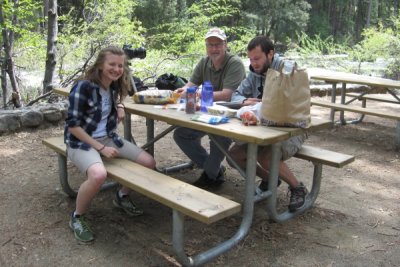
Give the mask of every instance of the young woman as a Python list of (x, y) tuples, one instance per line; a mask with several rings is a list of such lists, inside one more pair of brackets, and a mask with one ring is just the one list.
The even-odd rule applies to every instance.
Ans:
[[(99, 191), (107, 176), (107, 173), (102, 161), (102, 157), (109, 158), (119, 157), (129, 159), (149, 168), (155, 168), (155, 161), (153, 157), (142, 149), (122, 138), (116, 133), (117, 125), (125, 116), (124, 109), (122, 102), (128, 91), (130, 85), (127, 68), (126, 58), (123, 50), (117, 47), (111, 46), (101, 50), (95, 62), (73, 86), (69, 96), (69, 106), (64, 135), (68, 156), (74, 165), (78, 167), (81, 172), (85, 173), (87, 178), (80, 186), (76, 201), (76, 209), (71, 215), (69, 225), (77, 239), (82, 242), (89, 242), (95, 239), (93, 234), (85, 219), (85, 214), (89, 207), (91, 201)], [(130, 215), (135, 216), (144, 213), (133, 202), (129, 197), (129, 188), (123, 187), (117, 192), (113, 203)]]

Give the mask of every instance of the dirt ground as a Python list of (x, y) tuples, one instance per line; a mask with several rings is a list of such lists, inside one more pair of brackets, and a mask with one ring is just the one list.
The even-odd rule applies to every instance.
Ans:
[[(393, 141), (396, 125), (394, 121), (367, 116), (363, 124), (340, 126), (311, 134), (306, 143), (335, 151), (355, 155), (356, 161), (342, 168), (324, 167), (321, 191), (314, 207), (302, 215), (282, 224), (269, 222), (264, 206), (265, 202), (257, 203), (252, 227), (247, 237), (234, 248), (206, 266), (319, 266), (323, 267), (342, 266), (400, 266), (400, 153), (393, 150)], [(74, 208), (74, 200), (67, 197), (60, 189), (56, 154), (43, 146), (41, 139), (62, 134), (62, 125), (0, 137), (0, 266), (181, 266), (175, 261), (171, 238), (171, 211), (162, 205), (136, 193), (131, 195), (145, 211), (144, 216), (133, 218), (127, 217), (112, 206), (113, 189), (102, 192), (95, 198), (88, 214), (96, 235), (96, 241), (90, 245), (81, 245), (76, 242), (68, 224), (69, 214)], [(190, 219), (186, 223), (186, 250), (188, 254), (195, 254), (232, 236), (239, 226), (241, 218), (240, 214), (208, 226)], [(169, 135), (157, 143), (155, 155), (159, 167), (184, 162), (188, 159), (182, 154)], [(244, 181), (234, 169), (228, 168), (228, 180), (218, 193), (240, 201), (243, 190)], [(299, 179), (309, 186), (312, 175), (312, 164), (298, 159), (291, 159), (287, 162)], [(142, 118), (133, 116), (133, 130), (137, 142), (142, 145), (145, 140), (145, 124)], [(201, 170), (195, 169), (171, 175), (190, 182), (200, 175)], [(79, 185), (83, 178), (73, 166), (69, 165), (69, 174), (73, 183)], [(287, 205), (287, 186), (280, 186), (279, 193), (281, 207)], [(312, 114), (327, 118), (329, 111), (312, 107)], [(398, 107), (381, 103), (376, 106), (399, 113)], [(155, 124), (157, 133), (167, 126), (159, 122)]]

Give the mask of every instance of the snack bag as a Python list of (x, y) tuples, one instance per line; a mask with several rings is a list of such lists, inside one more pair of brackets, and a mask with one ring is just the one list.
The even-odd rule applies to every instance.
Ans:
[(133, 98), (134, 102), (140, 104), (159, 104), (161, 105), (171, 103), (176, 103), (174, 102), (178, 99), (171, 90), (166, 90), (150, 89), (150, 90), (141, 91), (134, 94), (132, 98)]
[(229, 121), (229, 119), (228, 117), (212, 115), (208, 114), (197, 114), (190, 118), (192, 119), (190, 120), (202, 122), (215, 125), (216, 124), (225, 123)]

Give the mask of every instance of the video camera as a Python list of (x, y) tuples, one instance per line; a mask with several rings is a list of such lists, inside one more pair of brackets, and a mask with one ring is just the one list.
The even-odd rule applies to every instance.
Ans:
[(143, 59), (146, 57), (146, 49), (143, 47), (136, 48), (132, 48), (132, 45), (125, 44), (124, 46), (123, 44), (123, 49), (125, 53), (129, 60), (130, 59), (136, 58)]

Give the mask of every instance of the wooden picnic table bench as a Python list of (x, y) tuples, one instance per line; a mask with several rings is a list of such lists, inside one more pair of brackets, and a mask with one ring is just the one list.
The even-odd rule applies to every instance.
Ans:
[(399, 121), (400, 119), (400, 113), (396, 114), (397, 113), (391, 113), (385, 112), (381, 110), (371, 108), (367, 108), (355, 106), (345, 105), (347, 104), (333, 103), (331, 102), (312, 99), (311, 101), (311, 105), (319, 106), (324, 107), (331, 108), (340, 111), (347, 111), (351, 112), (364, 114), (374, 116), (385, 118), (392, 119)]
[[(400, 100), (397, 99), (390, 94), (369, 94), (351, 93), (346, 93), (346, 96), (358, 99), (359, 100), (363, 101), (363, 103), (367, 103), (365, 102), (368, 100), (383, 102), (394, 104), (400, 104)], [(364, 107), (366, 107), (366, 104), (361, 105)], [(398, 96), (399, 97), (400, 99), (400, 96)]]
[[(104, 159), (104, 163), (109, 177), (121, 184), (160, 203), (206, 224), (210, 224), (236, 213), (240, 211), (240, 204), (233, 201), (194, 186), (156, 171), (147, 168), (134, 162), (124, 159), (115, 158), (113, 159)], [(76, 191), (69, 186), (67, 171), (63, 166), (66, 166), (67, 157), (66, 156), (66, 147), (63, 136), (51, 137), (43, 140), (43, 144), (57, 153), (62, 163), (59, 167), (61, 184), (65, 193), (72, 197), (76, 197)]]
[[(398, 114), (394, 114), (390, 112), (385, 112), (380, 110), (368, 108), (366, 106), (366, 99), (388, 102), (388, 100), (382, 97), (372, 96), (368, 96), (370, 89), (367, 88), (365, 92), (357, 96), (351, 95), (352, 99), (350, 101), (346, 101), (346, 96), (350, 96), (350, 92), (346, 92), (346, 84), (350, 83), (366, 85), (372, 87), (378, 87), (385, 88), (387, 92), (393, 96), (393, 100), (400, 102), (400, 98), (393, 89), (400, 89), (400, 81), (376, 77), (334, 71), (322, 69), (314, 69), (312, 68), (308, 70), (310, 79), (322, 80), (332, 84), (331, 99), (331, 104), (326, 101), (311, 100), (311, 104), (329, 108), (331, 109), (330, 117), (333, 123), (336, 111), (340, 111), (340, 123), (344, 125), (348, 123), (358, 123), (362, 121), (365, 115), (369, 115), (396, 120), (397, 124), (395, 132), (394, 146), (396, 150), (400, 150), (400, 118)], [(357, 120), (346, 121), (344, 117), (344, 111), (348, 111), (362, 114)], [(342, 83), (341, 92), (340, 104), (336, 104), (336, 87), (337, 83)], [(361, 108), (347, 105), (357, 99), (361, 99), (363, 102)]]

